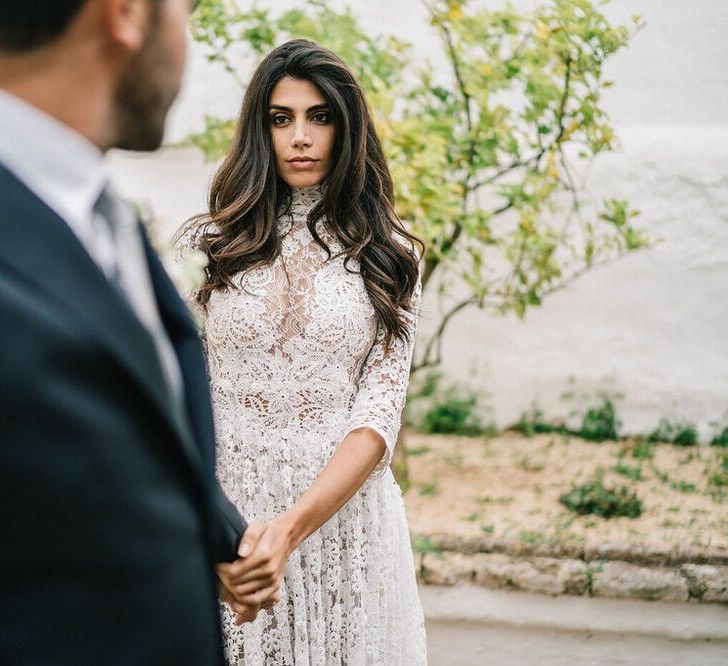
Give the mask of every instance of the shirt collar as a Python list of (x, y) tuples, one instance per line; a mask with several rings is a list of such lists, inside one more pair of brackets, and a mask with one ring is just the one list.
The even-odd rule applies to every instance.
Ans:
[(3, 125), (0, 135), (0, 162), (58, 214), (73, 226), (90, 219), (90, 213), (108, 178), (101, 151), (88, 140), (64, 124), (6, 91), (0, 89), (0, 116)]

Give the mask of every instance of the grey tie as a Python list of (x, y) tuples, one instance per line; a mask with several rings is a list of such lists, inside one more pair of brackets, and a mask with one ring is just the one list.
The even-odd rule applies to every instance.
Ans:
[(105, 186), (93, 207), (94, 216), (93, 221), (96, 234), (96, 258), (109, 279), (130, 304), (122, 283), (117, 238), (118, 229), (121, 224), (118, 205), (113, 196)]
[(94, 220), (100, 241), (107, 245), (99, 251), (105, 258), (102, 267), (110, 280), (122, 294), (140, 321), (151, 334), (169, 390), (178, 405), (183, 403), (182, 378), (176, 355), (162, 323), (158, 310), (149, 273), (146, 257), (136, 214), (106, 186), (94, 206)]

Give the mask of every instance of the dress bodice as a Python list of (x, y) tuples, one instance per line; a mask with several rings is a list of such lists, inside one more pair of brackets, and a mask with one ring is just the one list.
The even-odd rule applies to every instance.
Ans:
[[(280, 213), (281, 252), (272, 264), (246, 271), (235, 281), (239, 289), (213, 293), (207, 308), (206, 332), (214, 370), (221, 370), (231, 364), (237, 366), (242, 358), (255, 359), (257, 367), (249, 379), (256, 384), (270, 382), (291, 384), (315, 380), (317, 384), (326, 383), (332, 390), (332, 397), (346, 398), (346, 387), (352, 384), (373, 342), (376, 329), (376, 319), (361, 277), (352, 271), (358, 271), (357, 261), (348, 262), (350, 271), (345, 270), (343, 257), (332, 257), (314, 240), (307, 226), (308, 214), (321, 196), (318, 188), (294, 190), (290, 209)], [(335, 255), (341, 248), (335, 238), (319, 225), (318, 231)]]
[(324, 430), (341, 437), (356, 427), (369, 426), (381, 434), (388, 446), (379, 469), (384, 469), (396, 441), (409, 373), (419, 293), (415, 294), (414, 312), (403, 312), (410, 325), (410, 340), (397, 340), (387, 348), (356, 260), (345, 261), (339, 240), (318, 221), (316, 231), (329, 248), (330, 254), (314, 239), (308, 226), (308, 215), (323, 195), (320, 188), (293, 189), (290, 204), (278, 213), (281, 251), (272, 263), (246, 271), (232, 278), (235, 287), (213, 292), (207, 305), (204, 328), (211, 385), (219, 429), (225, 422), (242, 423), (261, 435), (275, 429), (289, 429), (303, 435)]

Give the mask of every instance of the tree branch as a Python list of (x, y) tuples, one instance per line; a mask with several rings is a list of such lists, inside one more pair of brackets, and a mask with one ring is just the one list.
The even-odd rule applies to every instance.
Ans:
[(444, 38), (446, 48), (452, 67), (458, 89), (463, 100), (468, 137), (468, 149), (467, 153), (468, 169), (466, 181), (470, 178), (472, 172), (476, 147), (473, 135), (474, 123), (472, 105), (472, 97), (468, 91), (462, 72), (462, 68), (455, 45), (452, 33), (446, 22), (437, 20), (435, 11), (427, 0), (423, 0), (423, 3), (429, 12), (431, 17), (437, 26), (441, 31)]
[[(454, 316), (467, 307), (478, 303), (477, 295), (471, 295), (470, 297), (456, 304), (444, 315), (437, 329), (429, 339), (426, 345), (422, 360), (416, 364), (413, 360), (411, 368), (412, 374), (427, 367), (435, 367), (441, 363), (442, 353), (442, 342), (446, 328)], [(564, 279), (541, 291), (541, 297), (546, 297), (564, 289), (583, 275), (594, 268), (605, 267), (614, 263), (623, 258), (624, 254), (618, 254), (595, 263), (583, 266)], [(491, 305), (502, 305), (508, 297), (507, 293), (496, 291), (490, 291)], [(493, 296), (499, 296), (500, 303), (497, 303)]]
[[(477, 297), (474, 295), (451, 308), (443, 317), (437, 329), (430, 338), (425, 348), (424, 354), (421, 363), (412, 363), (411, 372), (415, 372), (425, 367), (433, 366), (439, 364), (441, 360), (441, 347), (442, 337), (449, 322), (456, 314), (466, 307), (477, 302)], [(430, 358), (433, 353), (433, 349), (435, 355), (432, 359)]]
[(541, 145), (539, 151), (529, 158), (525, 159), (516, 160), (487, 177), (470, 185), (471, 190), (475, 190), (492, 183), (516, 169), (538, 165), (545, 154), (555, 146), (560, 144), (564, 136), (566, 129), (564, 122), (566, 106), (571, 93), (572, 59), (568, 56), (565, 60), (566, 68), (564, 79), (564, 87), (556, 116), (559, 129), (556, 138), (546, 146)]
[(541, 148), (538, 153), (527, 159), (523, 160), (516, 160), (510, 164), (500, 169), (494, 174), (474, 183), (470, 184), (470, 190), (476, 190), (497, 180), (503, 176), (518, 168), (527, 167), (538, 163), (545, 153), (547, 149), (545, 148)]
[(572, 67), (572, 60), (570, 56), (566, 56), (565, 62), (566, 68), (564, 79), (564, 87), (558, 111), (556, 116), (558, 121), (559, 131), (554, 143), (559, 146), (565, 134), (565, 127), (564, 122), (566, 107), (570, 94), (570, 90)]

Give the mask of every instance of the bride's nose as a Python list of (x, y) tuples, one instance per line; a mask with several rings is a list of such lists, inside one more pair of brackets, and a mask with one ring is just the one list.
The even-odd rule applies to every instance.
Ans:
[(295, 148), (309, 147), (313, 144), (305, 122), (297, 122), (294, 126), (294, 130), (292, 138), (292, 146)]

